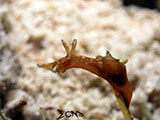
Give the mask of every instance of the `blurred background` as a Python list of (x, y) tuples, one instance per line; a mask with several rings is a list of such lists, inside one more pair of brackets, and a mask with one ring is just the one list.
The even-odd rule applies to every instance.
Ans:
[[(77, 39), (78, 42), (76, 50), (76, 54), (89, 56), (94, 58), (99, 55), (104, 56), (108, 49), (114, 57), (119, 59), (124, 58), (130, 59), (126, 65), (128, 77), (133, 89), (133, 95), (130, 107), (131, 114), (133, 115), (134, 120), (159, 120), (160, 116), (160, 11), (160, 0), (67, 0), (0, 0), (0, 88), (1, 110), (0, 119), (4, 120), (8, 119), (17, 120), (56, 120), (60, 114), (58, 113), (57, 109), (68, 111), (72, 110), (81, 112), (84, 116), (78, 118), (81, 120), (123, 120), (123, 116), (109, 85), (106, 81), (86, 71), (79, 69), (71, 69), (62, 74), (56, 74), (46, 70), (37, 67), (37, 63), (45, 63), (54, 61), (66, 55), (65, 51), (60, 40), (64, 39), (70, 46), (73, 39)], [(67, 119), (72, 120), (78, 119), (74, 116)], [(63, 116), (62, 120), (66, 120), (67, 116)]]

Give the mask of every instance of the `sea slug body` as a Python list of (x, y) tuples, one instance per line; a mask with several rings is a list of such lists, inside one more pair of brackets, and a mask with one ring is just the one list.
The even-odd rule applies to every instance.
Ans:
[(79, 56), (75, 54), (75, 49), (77, 44), (77, 40), (75, 38), (72, 43), (72, 46), (70, 51), (68, 44), (63, 40), (61, 40), (64, 47), (67, 53), (68, 54), (64, 57), (51, 63), (45, 64), (38, 64), (38, 66), (52, 71), (55, 72), (64, 72), (68, 69), (73, 68), (81, 68), (91, 72), (103, 78), (108, 81), (117, 92), (119, 94), (120, 92), (123, 96), (125, 101), (125, 103), (128, 108), (132, 97), (132, 89), (129, 83), (127, 76), (125, 64), (127, 61), (126, 59), (118, 60), (120, 59), (115, 59), (109, 52), (109, 51), (106, 52), (106, 56), (97, 56), (96, 58), (92, 58), (84, 56)]

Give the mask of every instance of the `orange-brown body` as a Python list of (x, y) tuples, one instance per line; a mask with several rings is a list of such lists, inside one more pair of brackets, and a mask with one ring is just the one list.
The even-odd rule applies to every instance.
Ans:
[(127, 107), (129, 107), (132, 95), (132, 89), (130, 85), (128, 80), (126, 71), (125, 62), (124, 63), (119, 61), (119, 59), (117, 59), (113, 58), (109, 52), (107, 51), (105, 57), (99, 56), (98, 56), (95, 58), (91, 58), (83, 56), (77, 56), (75, 53), (75, 49), (77, 41), (75, 40), (73, 41), (71, 50), (69, 50), (69, 48), (66, 43), (62, 40), (63, 45), (66, 50), (67, 54), (66, 56), (52, 63), (46, 64), (37, 65), (46, 69), (52, 70), (54, 72), (64, 72), (68, 69), (73, 68), (81, 68), (91, 72), (103, 78), (108, 81), (117, 92), (117, 93), (121, 93), (123, 96)]

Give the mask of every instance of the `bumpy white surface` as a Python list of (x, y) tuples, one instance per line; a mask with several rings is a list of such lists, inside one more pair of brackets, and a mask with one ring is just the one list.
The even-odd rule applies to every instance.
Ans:
[[(27, 105), (23, 108), (23, 113), (27, 120), (41, 120), (39, 119), (45, 120), (47, 118), (51, 120), (56, 119), (59, 115), (56, 109), (61, 109), (65, 111), (70, 110), (77, 110), (83, 113), (86, 117), (79, 119), (94, 120), (123, 120), (123, 117), (116, 102), (109, 85), (104, 81), (91, 73), (77, 69), (70, 70), (61, 75), (55, 74), (37, 67), (37, 63), (50, 62), (62, 57), (66, 54), (61, 44), (60, 39), (64, 39), (67, 43), (71, 44), (72, 40), (76, 38), (78, 40), (77, 53), (78, 54), (94, 57), (98, 55), (105, 55), (106, 50), (110, 51), (115, 58), (128, 58), (129, 62), (126, 64), (128, 73), (128, 77), (134, 89), (133, 97), (130, 108), (131, 112), (135, 119), (159, 120), (160, 116), (160, 69), (160, 13), (152, 10), (140, 8), (132, 7), (125, 8), (120, 1), (116, 0), (96, 1), (92, 1), (72, 0), (68, 1), (62, 0), (14, 0), (10, 0), (2, 5), (1, 9), (5, 10), (7, 17), (6, 19), (10, 22), (12, 30), (5, 35), (8, 36), (10, 45), (16, 50), (22, 70), (16, 82), (17, 84), (17, 89), (27, 92)], [(48, 111), (40, 110), (40, 107), (46, 107), (52, 105), (55, 109)], [(69, 120), (73, 120), (77, 118), (73, 117)]]

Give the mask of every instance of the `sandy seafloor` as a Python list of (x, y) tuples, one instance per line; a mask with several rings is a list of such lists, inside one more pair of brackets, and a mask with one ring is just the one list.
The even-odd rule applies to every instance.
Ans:
[[(133, 95), (130, 107), (131, 114), (133, 115), (134, 120), (160, 120), (160, 12), (154, 10), (132, 6), (127, 7), (123, 6), (121, 1), (117, 0), (106, 0), (102, 1), (88, 0), (33, 0), (4, 0), (0, 2), (0, 96), (2, 99), (2, 107), (3, 113), (9, 116), (14, 120), (20, 119), (29, 120), (55, 120), (59, 115), (57, 108), (68, 112), (68, 110), (79, 111), (84, 114), (85, 117), (79, 117), (79, 120), (123, 120), (123, 116), (109, 85), (106, 81), (86, 71), (79, 69), (71, 69), (62, 74), (55, 74), (49, 71), (37, 67), (37, 63), (44, 63), (51, 62), (62, 57), (66, 54), (60, 40), (64, 39), (70, 46), (73, 39), (78, 39), (78, 44), (76, 50), (76, 54), (94, 57), (98, 55), (105, 55), (106, 50), (109, 50), (115, 58), (128, 58), (129, 60), (126, 65), (128, 77), (133, 89)], [(15, 109), (11, 112), (18, 103), (23, 103), (24, 100), (27, 103), (18, 109), (18, 113)], [(42, 108), (46, 108), (51, 106), (53, 110), (39, 109)], [(69, 118), (69, 120), (78, 119), (74, 116)], [(65, 116), (63, 119), (68, 120)]]

